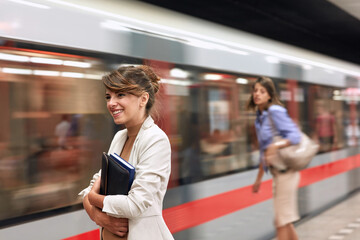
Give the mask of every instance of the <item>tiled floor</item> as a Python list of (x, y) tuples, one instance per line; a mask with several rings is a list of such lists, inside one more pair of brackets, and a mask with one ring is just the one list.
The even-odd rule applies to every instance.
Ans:
[(320, 214), (308, 220), (301, 223), (296, 226), (296, 230), (298, 234), (300, 240), (360, 240), (360, 190), (358, 192), (352, 195), (352, 196)]

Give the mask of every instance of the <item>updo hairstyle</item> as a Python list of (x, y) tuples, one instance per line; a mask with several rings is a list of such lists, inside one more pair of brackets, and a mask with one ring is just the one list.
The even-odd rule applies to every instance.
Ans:
[(120, 92), (132, 94), (139, 97), (146, 91), (149, 95), (149, 99), (146, 106), (146, 112), (148, 115), (155, 103), (155, 94), (159, 91), (160, 85), (160, 79), (149, 66), (143, 65), (138, 66), (127, 66), (121, 67), (117, 69), (102, 77), (102, 81), (106, 88), (114, 92)]

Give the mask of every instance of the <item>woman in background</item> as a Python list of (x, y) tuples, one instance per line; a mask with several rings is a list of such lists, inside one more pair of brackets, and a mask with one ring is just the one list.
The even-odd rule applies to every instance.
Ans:
[(162, 217), (162, 205), (168, 182), (171, 168), (171, 147), (167, 136), (154, 122), (150, 114), (155, 102), (155, 95), (158, 91), (160, 78), (147, 66), (130, 66), (120, 68), (103, 77), (102, 80), (106, 88), (105, 97), (108, 109), (116, 124), (124, 124), (126, 129), (117, 132), (113, 139), (108, 154), (116, 153), (135, 167), (136, 173), (135, 178), (128, 195), (117, 195), (105, 196), (99, 194), (100, 186), (100, 177), (101, 171), (94, 175), (89, 187), (85, 189), (79, 194), (83, 196), (83, 205), (90, 218), (98, 225), (102, 227), (102, 239), (106, 240), (113, 239), (144, 240), (142, 239), (172, 240), (173, 238)]
[[(255, 125), (257, 137), (260, 149), (260, 161), (258, 173), (256, 180), (253, 186), (253, 192), (258, 192), (261, 184), (261, 180), (265, 171), (267, 172), (269, 169), (273, 177), (273, 194), (276, 232), (278, 240), (297, 240), (298, 238), (292, 222), (299, 220), (297, 198), (297, 190), (300, 178), (299, 172), (288, 169), (279, 169), (274, 166), (277, 159), (277, 150), (300, 142), (300, 133), (297, 127), (288, 115), (287, 111), (282, 105), (276, 92), (275, 87), (271, 79), (266, 77), (259, 77), (253, 86), (251, 95), (247, 107), (251, 110), (256, 110), (256, 116)], [(273, 143), (273, 133), (274, 127), (281, 136), (283, 140)]]

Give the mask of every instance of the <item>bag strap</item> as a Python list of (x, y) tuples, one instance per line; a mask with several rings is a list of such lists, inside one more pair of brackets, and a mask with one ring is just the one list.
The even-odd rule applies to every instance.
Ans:
[(279, 136), (280, 134), (275, 125), (272, 118), (270, 111), (268, 109), (267, 114), (268, 112), (268, 117), (270, 121), (271, 125), (271, 127), (273, 138), (276, 136)]
[[(281, 137), (280, 133), (277, 129), (272, 118), (270, 111), (268, 109), (267, 113), (268, 111), (268, 116), (271, 123), (273, 138), (274, 141), (274, 137), (279, 136)], [(285, 166), (285, 168), (278, 169), (275, 167), (271, 165), (270, 164), (270, 168), (274, 168), (277, 169), (278, 172), (282, 173), (286, 173), (289, 169), (289, 167)]]

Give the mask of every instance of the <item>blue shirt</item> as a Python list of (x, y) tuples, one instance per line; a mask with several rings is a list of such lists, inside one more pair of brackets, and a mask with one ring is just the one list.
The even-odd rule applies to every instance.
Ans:
[(273, 139), (273, 133), (271, 120), (269, 118), (269, 112), (270, 112), (272, 120), (275, 126), (277, 131), (277, 135), (280, 135), (281, 137), (289, 140), (291, 144), (299, 144), (301, 136), (298, 128), (296, 125), (288, 115), (287, 110), (283, 107), (279, 105), (271, 105), (267, 111), (257, 111), (256, 116), (255, 125), (257, 136), (258, 141), (260, 149), (260, 160), (265, 168), (264, 153), (268, 146), (272, 143)]

